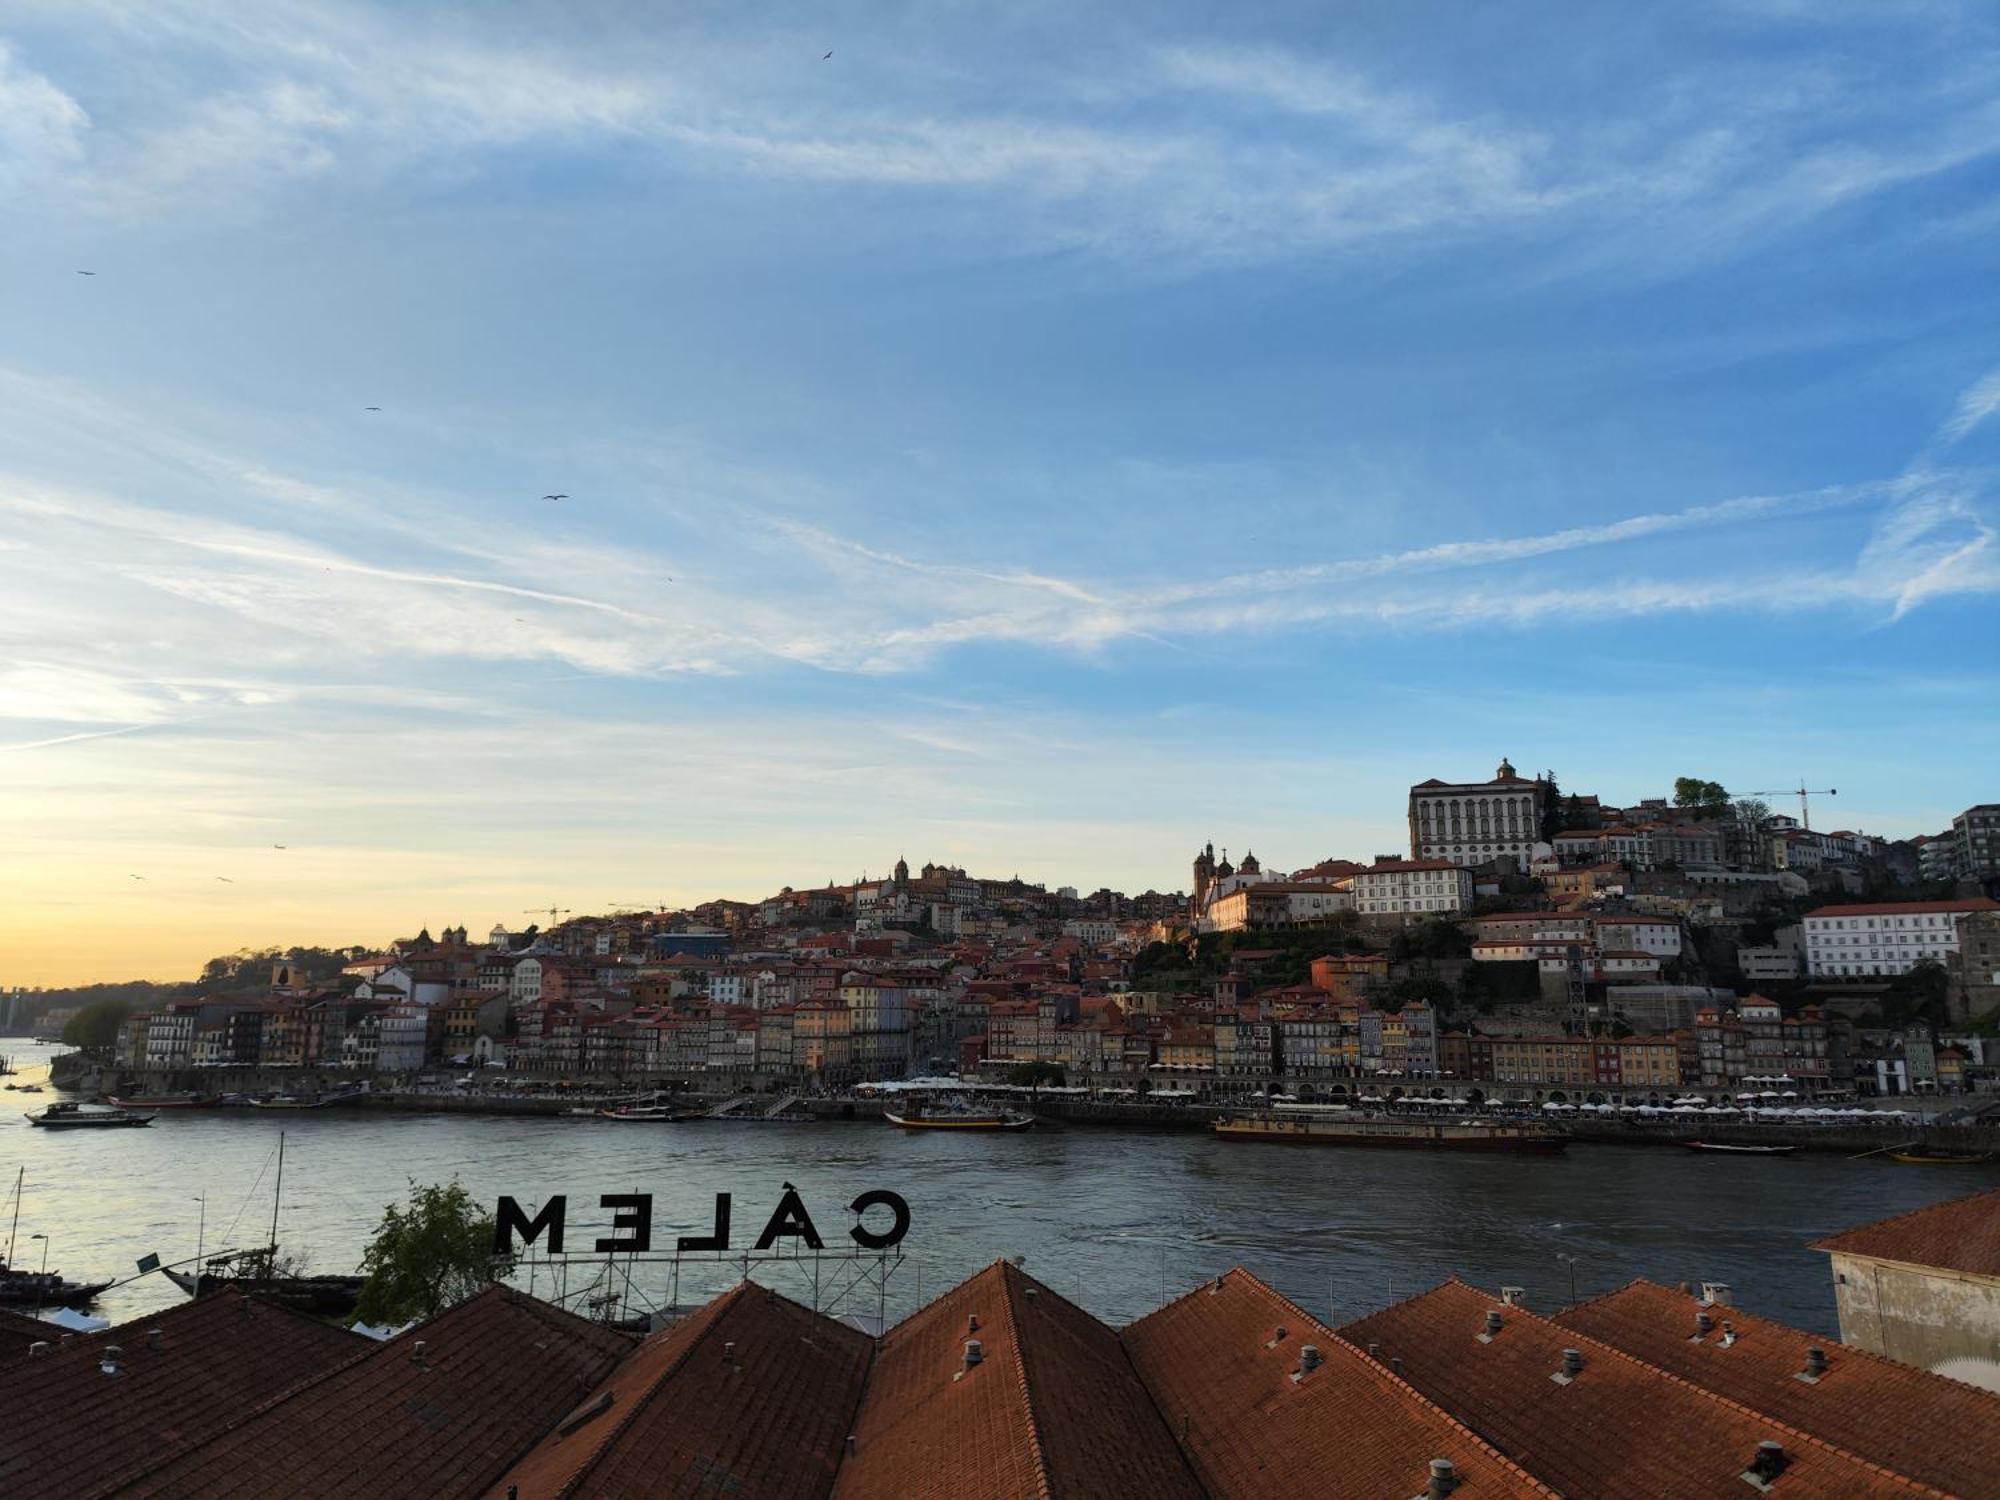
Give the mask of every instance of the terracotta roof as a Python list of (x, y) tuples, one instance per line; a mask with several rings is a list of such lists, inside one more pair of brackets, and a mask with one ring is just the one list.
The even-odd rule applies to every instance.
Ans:
[[(1685, 1293), (1640, 1279), (1617, 1291), (1555, 1315), (1554, 1320), (1851, 1452), (1943, 1489), (1969, 1495), (1991, 1490), (2000, 1479), (2000, 1396), (1726, 1306), (1704, 1306)], [(1825, 1370), (1810, 1382), (1802, 1379), (1808, 1347), (1819, 1348), (1826, 1359)], [(1698, 1312), (1707, 1312), (1713, 1327), (1705, 1336), (1694, 1321)]]
[[(1782, 1444), (1786, 1465), (1772, 1488), (1793, 1497), (1873, 1497), (1937, 1492), (1581, 1334), (1454, 1280), (1342, 1329), (1343, 1336), (1357, 1343), (1379, 1343), (1381, 1359), (1399, 1359), (1410, 1383), (1557, 1490), (1600, 1500), (1656, 1500), (1660, 1496), (1749, 1494), (1739, 1481), (1767, 1440)], [(1583, 1367), (1566, 1383), (1557, 1382), (1567, 1348), (1579, 1351)], [(1501, 1313), (1501, 1331), (1482, 1343), (1488, 1312)]]
[[(904, 1500), (1139, 1495), (1166, 1500), (1203, 1493), (1112, 1330), (1011, 1265), (998, 1261), (899, 1324), (881, 1340), (856, 1430), (856, 1452), (843, 1463), (833, 1493), (841, 1500)], [(963, 1350), (968, 1338), (981, 1340), (984, 1358), (968, 1369)]]
[(540, 1500), (557, 1496), (640, 1497), (738, 1492), (778, 1500), (828, 1495), (860, 1398), (874, 1344), (867, 1335), (745, 1281), (680, 1323), (652, 1336), (610, 1374), (555, 1430), (496, 1481), (488, 1492), (492, 1499)]
[[(1551, 1492), (1405, 1383), (1239, 1267), (1126, 1327), (1120, 1339), (1208, 1493), (1218, 1497), (1260, 1497), (1285, 1493), (1406, 1497), (1423, 1492), (1433, 1458), (1449, 1459), (1460, 1482), (1453, 1494), (1462, 1497), (1545, 1495)], [(1305, 1343), (1319, 1349), (1323, 1363), (1295, 1381)]]
[(517, 1292), (496, 1285), (431, 1320), (420, 1329), (378, 1345), (324, 1377), (291, 1383), (270, 1375), (260, 1384), (267, 1401), (255, 1410), (246, 1396), (244, 1418), (219, 1438), (176, 1460), (157, 1464), (122, 1494), (203, 1497), (298, 1495), (376, 1500), (385, 1495), (421, 1495), (431, 1500), (480, 1495), (528, 1443), (537, 1440), (573, 1409), (633, 1346), (631, 1339)]
[[(152, 1464), (182, 1453), (218, 1434), (273, 1387), (319, 1377), (369, 1348), (360, 1337), (261, 1300), (219, 1293), (113, 1329), (63, 1339), (45, 1358), (9, 1360), (0, 1377), (0, 1493), (16, 1500), (48, 1495), (66, 1500), (101, 1493)], [(115, 1375), (105, 1368), (113, 1348), (118, 1350)]]
[(1989, 898), (1979, 897), (1947, 900), (1931, 900), (1895, 903), (1833, 905), (1814, 909), (1805, 914), (1806, 918), (1887, 915), (1906, 915), (2000, 911), (2000, 902)]
[(2000, 1189), (1993, 1189), (1880, 1221), (1815, 1241), (1809, 1248), (1989, 1276), (2000, 1276)]
[(36, 1342), (54, 1343), (64, 1336), (66, 1330), (22, 1313), (0, 1307), (0, 1363), (27, 1356), (29, 1348)]

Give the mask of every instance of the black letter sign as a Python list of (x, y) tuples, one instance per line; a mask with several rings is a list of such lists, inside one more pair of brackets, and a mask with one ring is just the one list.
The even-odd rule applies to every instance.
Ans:
[(493, 1254), (505, 1256), (513, 1254), (512, 1237), (518, 1231), (523, 1247), (531, 1245), (546, 1229), (549, 1237), (546, 1251), (551, 1254), (563, 1253), (566, 1196), (559, 1195), (550, 1199), (538, 1215), (530, 1220), (513, 1197), (502, 1196), (496, 1209)]
[(611, 1227), (616, 1231), (632, 1231), (630, 1238), (605, 1237), (595, 1241), (595, 1250), (600, 1253), (626, 1252), (643, 1253), (650, 1250), (652, 1196), (643, 1194), (601, 1195), (600, 1206), (614, 1210)]
[(677, 1239), (677, 1248), (679, 1252), (700, 1251), (722, 1251), (728, 1249), (731, 1215), (731, 1195), (727, 1193), (718, 1193), (715, 1198), (714, 1231), (710, 1237), (684, 1236)]
[(780, 1236), (801, 1238), (809, 1249), (820, 1250), (824, 1245), (796, 1190), (787, 1182), (783, 1195), (754, 1247), (759, 1251), (768, 1250)]
[(877, 1205), (889, 1207), (894, 1219), (888, 1230), (878, 1233), (868, 1230), (862, 1222), (849, 1230), (851, 1238), (865, 1249), (885, 1249), (900, 1243), (910, 1228), (910, 1210), (906, 1200), (894, 1191), (877, 1189), (863, 1192), (849, 1206), (859, 1217), (869, 1208)]

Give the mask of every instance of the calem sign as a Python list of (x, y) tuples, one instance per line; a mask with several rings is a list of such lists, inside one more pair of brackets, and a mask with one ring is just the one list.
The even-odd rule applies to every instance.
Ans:
[[(501, 1196), (496, 1206), (493, 1254), (503, 1256), (514, 1255), (517, 1235), (522, 1249), (545, 1237), (547, 1254), (564, 1254), (567, 1194), (548, 1198), (532, 1217), (514, 1197)], [(901, 1195), (886, 1189), (872, 1189), (859, 1194), (847, 1207), (857, 1220), (847, 1232), (850, 1239), (864, 1250), (887, 1250), (904, 1240), (911, 1223), (909, 1204)], [(612, 1211), (611, 1235), (594, 1240), (594, 1252), (644, 1254), (652, 1250), (652, 1194), (605, 1194), (598, 1199), (599, 1206)], [(823, 1240), (795, 1187), (786, 1182), (779, 1200), (755, 1242), (754, 1251), (768, 1251), (781, 1239), (793, 1239), (814, 1252), (825, 1248)], [(731, 1250), (732, 1194), (715, 1194), (712, 1230), (709, 1235), (676, 1237), (675, 1248), (678, 1253)], [(892, 1220), (885, 1230), (870, 1229), (863, 1217), (870, 1208), (887, 1208)]]

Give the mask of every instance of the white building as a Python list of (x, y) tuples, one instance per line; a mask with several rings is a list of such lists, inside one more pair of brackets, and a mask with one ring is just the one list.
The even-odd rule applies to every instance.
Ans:
[(1501, 856), (1513, 856), (1522, 870), (1528, 869), (1542, 840), (1543, 817), (1549, 793), (1548, 782), (1522, 778), (1504, 758), (1491, 782), (1456, 784), (1431, 779), (1410, 788), (1408, 808), (1411, 856), (1414, 861), (1443, 860), (1466, 866), (1483, 864)]
[(1984, 897), (1938, 901), (1827, 906), (1808, 913), (1804, 919), (1807, 973), (1812, 979), (1850, 979), (1893, 976), (1907, 971), (1920, 960), (1928, 958), (1948, 964), (1959, 948), (1958, 926), (1963, 917), (1973, 912), (2000, 911), (2000, 903)]
[(1198, 924), (1201, 932), (1237, 931), (1252, 927), (1263, 928), (1310, 925), (1324, 921), (1339, 912), (1355, 910), (1355, 897), (1352, 891), (1314, 882), (1270, 881), (1236, 886), (1210, 901)]
[(193, 1058), (196, 1011), (192, 1008), (170, 1007), (152, 1016), (145, 1038), (145, 1065), (150, 1068), (176, 1068), (188, 1066)]
[(1420, 859), (1405, 861), (1382, 861), (1354, 875), (1350, 885), (1355, 911), (1363, 917), (1458, 914), (1468, 909), (1474, 896), (1471, 872), (1447, 859)]

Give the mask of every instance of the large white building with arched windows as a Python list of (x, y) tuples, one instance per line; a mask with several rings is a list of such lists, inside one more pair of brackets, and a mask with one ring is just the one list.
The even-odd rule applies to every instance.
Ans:
[(1431, 779), (1411, 787), (1409, 797), (1410, 848), (1412, 860), (1446, 860), (1461, 866), (1479, 866), (1501, 856), (1513, 856), (1525, 872), (1543, 838), (1543, 821), (1551, 788), (1546, 780), (1522, 778), (1504, 758), (1490, 782), (1457, 784)]

